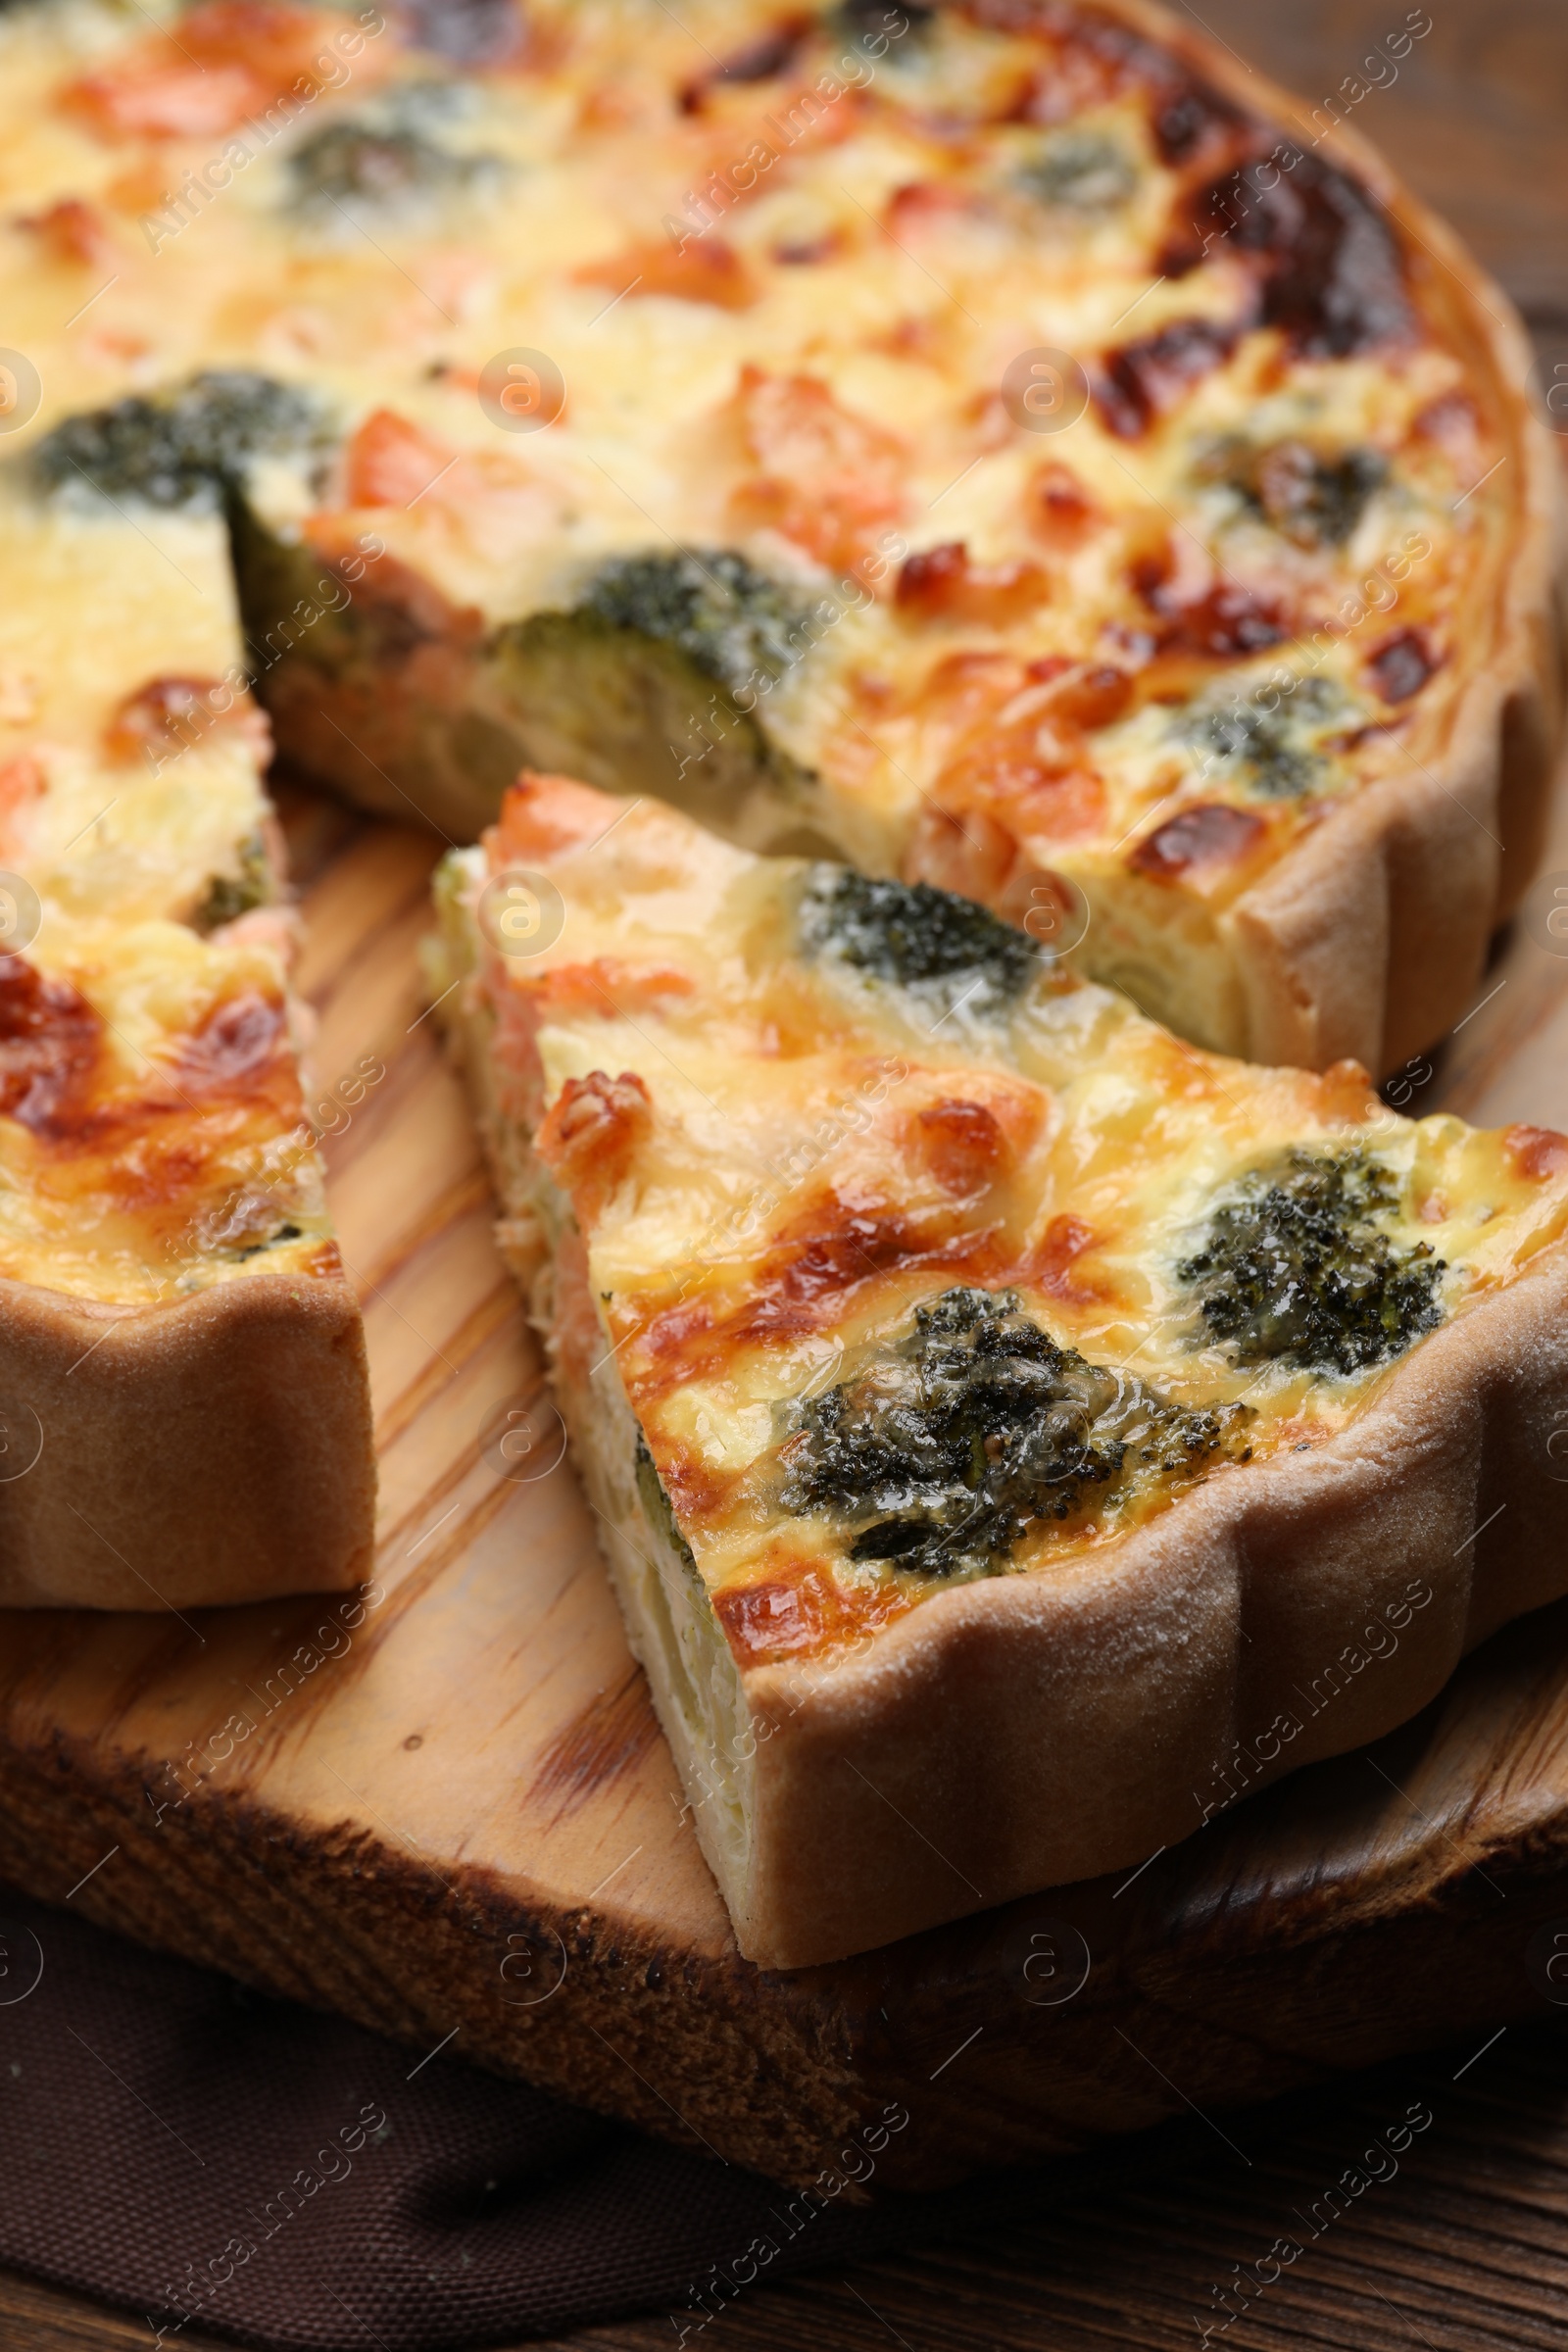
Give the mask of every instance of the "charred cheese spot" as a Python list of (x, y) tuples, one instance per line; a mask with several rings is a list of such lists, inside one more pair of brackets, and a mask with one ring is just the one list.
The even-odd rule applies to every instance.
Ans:
[(1254, 812), (1217, 802), (1183, 809), (1138, 843), (1126, 861), (1135, 870), (1161, 882), (1178, 883), (1200, 880), (1243, 866), (1267, 837), (1266, 821)]
[(1289, 347), (1305, 358), (1339, 359), (1409, 338), (1415, 324), (1400, 247), (1393, 225), (1374, 197), (1346, 172), (1301, 149), (1293, 150), (1289, 167), (1224, 172), (1185, 206), (1186, 213), (1160, 259), (1167, 275), (1179, 277), (1198, 266), (1216, 237), (1257, 272), (1260, 322), (1280, 329)]
[(851, 1295), (890, 1274), (936, 1260), (974, 1254), (984, 1242), (966, 1232), (942, 1231), (938, 1222), (912, 1217), (899, 1209), (851, 1204), (830, 1192), (775, 1240), (753, 1278), (751, 1300), (740, 1318), (740, 1327), (753, 1335), (809, 1332), (838, 1318)]
[(714, 1593), (712, 1607), (736, 1659), (746, 1668), (828, 1649), (903, 1613), (912, 1596), (891, 1592), (845, 1592), (828, 1569), (810, 1560), (791, 1561), (786, 1553), (772, 1573)]
[(1439, 658), (1434, 651), (1426, 630), (1410, 628), (1396, 632), (1369, 656), (1367, 668), (1383, 701), (1396, 705), (1406, 703), (1419, 694), (1439, 665)]
[(900, 612), (914, 620), (979, 621), (1002, 626), (1036, 610), (1051, 594), (1050, 580), (1040, 567), (1026, 561), (989, 566), (973, 564), (962, 541), (946, 543), (908, 556), (901, 569), (894, 601)]
[(286, 1013), (280, 1002), (248, 989), (218, 1004), (181, 1045), (178, 1062), (179, 1085), (204, 1095), (242, 1095), (259, 1090), (280, 1067), (292, 1074)]
[(19, 956), (0, 959), (0, 1111), (48, 1141), (64, 1140), (78, 1129), (86, 1116), (88, 1096), (99, 1067), (104, 1040), (102, 1019), (69, 981), (47, 978)]
[(1044, 461), (1031, 476), (1029, 518), (1034, 533), (1051, 549), (1060, 554), (1073, 551), (1090, 539), (1105, 520), (1104, 512), (1072, 468), (1059, 460)]
[(1239, 339), (1238, 329), (1203, 318), (1181, 319), (1103, 355), (1096, 401), (1109, 430), (1126, 441), (1142, 437), (1153, 423), (1175, 410), (1200, 380), (1226, 363)]
[(1160, 621), (1156, 644), (1163, 655), (1226, 662), (1253, 654), (1279, 643), (1288, 632), (1279, 600), (1235, 580), (1220, 578), (1196, 595), (1187, 595), (1173, 576), (1169, 547), (1160, 553), (1134, 561), (1131, 577), (1139, 594)]

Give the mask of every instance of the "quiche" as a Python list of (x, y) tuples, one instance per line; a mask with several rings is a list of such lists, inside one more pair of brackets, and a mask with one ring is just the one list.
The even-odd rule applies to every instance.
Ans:
[(1258, 1067), (1190, 1047), (970, 900), (820, 860), (761, 857), (721, 841), (669, 808), (534, 774), (519, 781), (481, 845), (446, 858), (432, 982), (472, 1085), (503, 1205), (502, 1242), (548, 1337), (557, 1394), (625, 1618), (744, 1954), (768, 1967), (821, 1963), (1030, 1890), (1143, 1862), (1250, 1784), (1384, 1734), (1432, 1698), (1469, 1644), (1568, 1589), (1568, 1490), (1550, 1477), (1549, 1431), (1568, 1415), (1568, 1138), (1525, 1125), (1479, 1133), (1452, 1116), (1397, 1117), (1348, 1060), (1320, 1073)]
[(263, 773), (270, 730), (248, 692), (223, 526), (216, 512), (120, 517), (94, 497), (50, 509), (11, 482), (0, 499), (0, 1605), (174, 1609), (353, 1584), (368, 1572), (373, 1501), (368, 1385), (358, 1309), (328, 1225), (314, 1131), (301, 1091), (299, 1014), (286, 990), (292, 923)]
[[(1554, 466), (1527, 393), (1528, 351), (1507, 301), (1342, 122), (1364, 83), (1308, 116), (1186, 24), (1132, 0), (863, 0), (788, 10), (776, 0), (413, 0), (401, 7), (74, 2), (9, 11), (0, 31), (0, 293), (36, 410), (10, 444), (42, 498), (93, 484), (123, 507), (177, 509), (221, 487), (260, 697), (291, 757), (368, 804), (473, 840), (522, 760), (673, 800), (744, 847), (810, 851), (983, 902), (1205, 1048), (1322, 1070), (1348, 1054), (1385, 1072), (1454, 1021), (1536, 860), (1559, 704)], [(210, 383), (241, 376), (278, 396), (259, 439), (210, 424)], [(1389, 38), (1397, 61), (1431, 30), (1415, 9)]]

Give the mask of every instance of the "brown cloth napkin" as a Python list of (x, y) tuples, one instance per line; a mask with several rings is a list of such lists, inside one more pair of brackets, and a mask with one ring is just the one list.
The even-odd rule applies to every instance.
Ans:
[[(671, 2344), (704, 2345), (704, 2321), (790, 2270), (870, 2253), (999, 2216), (998, 2187), (858, 2205), (792, 2195), (751, 2173), (666, 2147), (629, 2129), (439, 2054), (424, 2061), (352, 2025), (249, 1991), (226, 1978), (135, 1947), (82, 1920), (0, 1888), (0, 2262), (131, 2310), (171, 2348), (201, 2332), (319, 2352), (457, 2352), (651, 2310), (672, 2316)], [(1029, 2176), (1031, 2194), (1096, 2186), (1115, 2154)], [(1157, 2158), (1154, 2134), (1136, 2169)]]

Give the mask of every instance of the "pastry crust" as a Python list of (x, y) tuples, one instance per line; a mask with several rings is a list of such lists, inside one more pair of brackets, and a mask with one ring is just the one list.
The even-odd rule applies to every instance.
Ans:
[(207, 1288), (170, 1305), (110, 1307), (11, 1281), (0, 1282), (0, 1418), (5, 1423), (0, 1500), (0, 1606), (172, 1611), (352, 1587), (368, 1574), (375, 1494), (370, 1414), (362, 1324), (354, 1295), (341, 1275), (264, 1273)]
[[(775, 1968), (827, 1962), (1027, 1891), (1138, 1864), (1265, 1779), (1382, 1735), (1428, 1702), (1465, 1650), (1507, 1619), (1568, 1592), (1568, 1483), (1553, 1477), (1552, 1435), (1568, 1418), (1568, 1138), (1521, 1127), (1494, 1136), (1384, 1111), (1352, 1064), (1325, 1077), (1250, 1068), (1183, 1049), (1111, 996), (1029, 966), (1027, 944), (956, 902), (738, 854), (652, 804), (621, 806), (562, 779), (523, 778), (485, 849), (447, 861), (438, 984), (474, 1090), (506, 1214), (499, 1236), (549, 1342), (557, 1393), (626, 1620), (746, 1957)], [(1289, 1337), (1303, 1298), (1367, 1299), (1393, 1262), (1367, 1229), (1312, 1227), (1339, 1270), (1318, 1294), (1288, 1204), (1247, 1223), (1261, 1187), (1333, 1166), (1373, 1170), (1412, 1321), (1385, 1291), (1368, 1347)], [(514, 957), (492, 936), (496, 884), (525, 871), (565, 909), (559, 941)], [(1260, 1300), (1266, 1330), (1233, 1342), (1201, 1301), (1216, 1250)], [(993, 1515), (1018, 1479), (1036, 1517), (1008, 1535)]]

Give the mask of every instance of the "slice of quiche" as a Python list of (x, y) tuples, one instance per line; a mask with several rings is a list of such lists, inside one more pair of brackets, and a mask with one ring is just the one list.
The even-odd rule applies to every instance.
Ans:
[[(205, 496), (223, 473), (259, 692), (290, 756), (368, 804), (474, 839), (521, 760), (672, 800), (750, 848), (816, 842), (869, 870), (951, 886), (1036, 929), (1200, 1045), (1319, 1069), (1351, 1053), (1380, 1072), (1435, 1039), (1470, 1002), (1491, 927), (1516, 903), (1536, 860), (1559, 707), (1555, 454), (1528, 397), (1529, 352), (1506, 300), (1328, 108), (1310, 117), (1193, 27), (1136, 0), (859, 0), (785, 11), (775, 0), (537, 0), (395, 10), (204, 0), (169, 22), (84, 0), (0, 22), (0, 302), (43, 404), (14, 442), (53, 484), (89, 477), (138, 512)], [(242, 485), (192, 380), (257, 370), (318, 412)], [(1417, 10), (1390, 37), (1390, 63), (1418, 56), (1432, 20)]]
[(0, 1604), (179, 1609), (352, 1584), (368, 1573), (374, 1495), (368, 1383), (359, 1314), (324, 1209), (321, 1167), (301, 1086), (302, 1021), (286, 988), (295, 918), (284, 903), (280, 841), (263, 781), (270, 732), (247, 688), (221, 519), (217, 511), (126, 516), (92, 493), (43, 508), (14, 484), (0, 494)]
[[(1143, 1862), (1248, 1783), (1380, 1735), (1429, 1700), (1469, 1643), (1568, 1588), (1568, 1490), (1550, 1476), (1549, 1430), (1568, 1414), (1568, 1138), (1526, 1127), (1475, 1133), (1454, 1117), (1397, 1118), (1350, 1063), (1318, 1075), (1252, 1067), (1191, 1049), (968, 901), (827, 864), (748, 855), (655, 802), (624, 803), (557, 777), (524, 776), (481, 848), (452, 854), (441, 872), (435, 984), (475, 1093), (504, 1205), (501, 1239), (548, 1335), (557, 1391), (619, 1598), (743, 1952), (767, 1966), (822, 1962), (1039, 1886)], [(1389, 1621), (1408, 1630), (1353, 1678), (1344, 1658)]]

